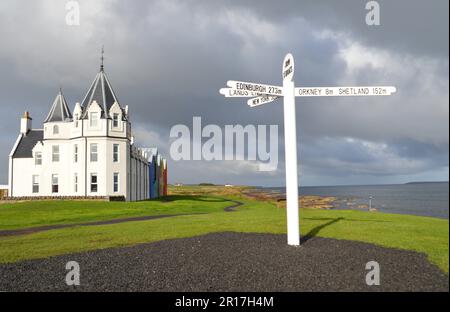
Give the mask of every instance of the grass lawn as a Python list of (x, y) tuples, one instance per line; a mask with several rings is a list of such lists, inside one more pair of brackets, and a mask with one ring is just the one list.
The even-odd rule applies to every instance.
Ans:
[(71, 224), (123, 218), (167, 214), (180, 214), (207, 213), (216, 211), (220, 211), (225, 207), (229, 205), (229, 201), (223, 199), (198, 195), (191, 196), (179, 195), (167, 196), (164, 200), (154, 200), (135, 202), (112, 202), (90, 201), (40, 201), (0, 204), (0, 230), (8, 230), (48, 225), (65, 224)]
[[(176, 216), (169, 218), (85, 227), (81, 226), (54, 230), (19, 236), (0, 237), (0, 262), (10, 262), (103, 248), (124, 246), (167, 239), (187, 237), (209, 233), (226, 231), (272, 233), (286, 233), (286, 217), (284, 208), (277, 208), (273, 202), (264, 202), (248, 199), (230, 193), (225, 197), (245, 202), (234, 212), (224, 212), (223, 207), (233, 204), (214, 195), (179, 195), (170, 197), (170, 201), (155, 200), (135, 203), (105, 202), (40, 202), (0, 205), (0, 229), (13, 229), (48, 224), (73, 223), (102, 220), (133, 216), (187, 213), (208, 213), (204, 214)], [(366, 242), (383, 246), (411, 250), (426, 253), (430, 261), (436, 264), (445, 272), (449, 272), (449, 220), (425, 217), (357, 211), (307, 209), (300, 212), (301, 234)]]

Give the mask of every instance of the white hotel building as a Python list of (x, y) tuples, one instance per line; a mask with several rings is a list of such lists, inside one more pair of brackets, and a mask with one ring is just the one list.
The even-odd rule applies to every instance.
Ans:
[(43, 129), (32, 129), (32, 120), (27, 111), (21, 119), (20, 133), (9, 156), (9, 197), (115, 197), (133, 201), (150, 198), (149, 185), (149, 155), (142, 150), (134, 146), (131, 131), (128, 106), (122, 107), (118, 101), (104, 70), (102, 65), (81, 104), (76, 103), (74, 110), (70, 111), (62, 92), (57, 95), (43, 124)]

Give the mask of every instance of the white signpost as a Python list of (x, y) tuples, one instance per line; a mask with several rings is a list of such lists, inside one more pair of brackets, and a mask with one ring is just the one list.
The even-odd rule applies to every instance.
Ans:
[(390, 95), (396, 92), (396, 88), (392, 86), (364, 86), (342, 87), (305, 87), (295, 88), (295, 84), (293, 80), (294, 72), (294, 58), (289, 52), (283, 60), (282, 71), (283, 85), (282, 87), (250, 82), (232, 81), (227, 82), (228, 88), (224, 88), (220, 89), (220, 93), (227, 97), (253, 97), (246, 102), (250, 107), (254, 107), (269, 103), (274, 101), (280, 97), (284, 98), (284, 123), (285, 145), (286, 187), (287, 232), (288, 245), (296, 246), (300, 245), (299, 211), (298, 202), (298, 181), (297, 158), (296, 120), (295, 105), (295, 97), (339, 96), (385, 96)]

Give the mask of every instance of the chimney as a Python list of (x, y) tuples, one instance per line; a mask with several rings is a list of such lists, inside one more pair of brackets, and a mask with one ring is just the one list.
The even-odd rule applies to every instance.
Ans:
[(25, 135), (31, 130), (32, 124), (32, 119), (30, 116), (28, 111), (25, 111), (23, 117), (21, 118), (20, 133)]

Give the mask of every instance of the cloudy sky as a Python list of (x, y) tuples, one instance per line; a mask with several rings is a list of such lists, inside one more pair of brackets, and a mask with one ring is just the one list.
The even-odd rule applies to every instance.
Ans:
[[(295, 81), (297, 86), (395, 85), (398, 91), (394, 96), (371, 98), (297, 98), (297, 130), (301, 185), (372, 184), (430, 180), (449, 181), (449, 91), (448, 0), (417, 1), (413, 0), (379, 1), (381, 26), (368, 26), (365, 22), (367, 1), (356, 0), (326, 1), (252, 1), (174, 0), (168, 1), (80, 0), (80, 26), (66, 25), (65, 0), (2, 0), (0, 4), (0, 151), (0, 185), (7, 182), (8, 155), (18, 134), (20, 117), (25, 109), (31, 112), (34, 128), (42, 128), (42, 123), (60, 86), (71, 106), (82, 100), (98, 69), (101, 45), (105, 45), (105, 70), (121, 104), (130, 106), (133, 131), (140, 146), (158, 146), (169, 160), (169, 182), (195, 183), (206, 182), (279, 186), (284, 185), (283, 110), (281, 101), (255, 108), (249, 108), (243, 99), (225, 99), (217, 91), (231, 79), (281, 85), (281, 62), (287, 51), (295, 55)], [(276, 172), (259, 172), (255, 161), (173, 161), (169, 155), (171, 127), (179, 123), (192, 127), (192, 116), (201, 116), (203, 124), (232, 125), (279, 125), (279, 163)]]

